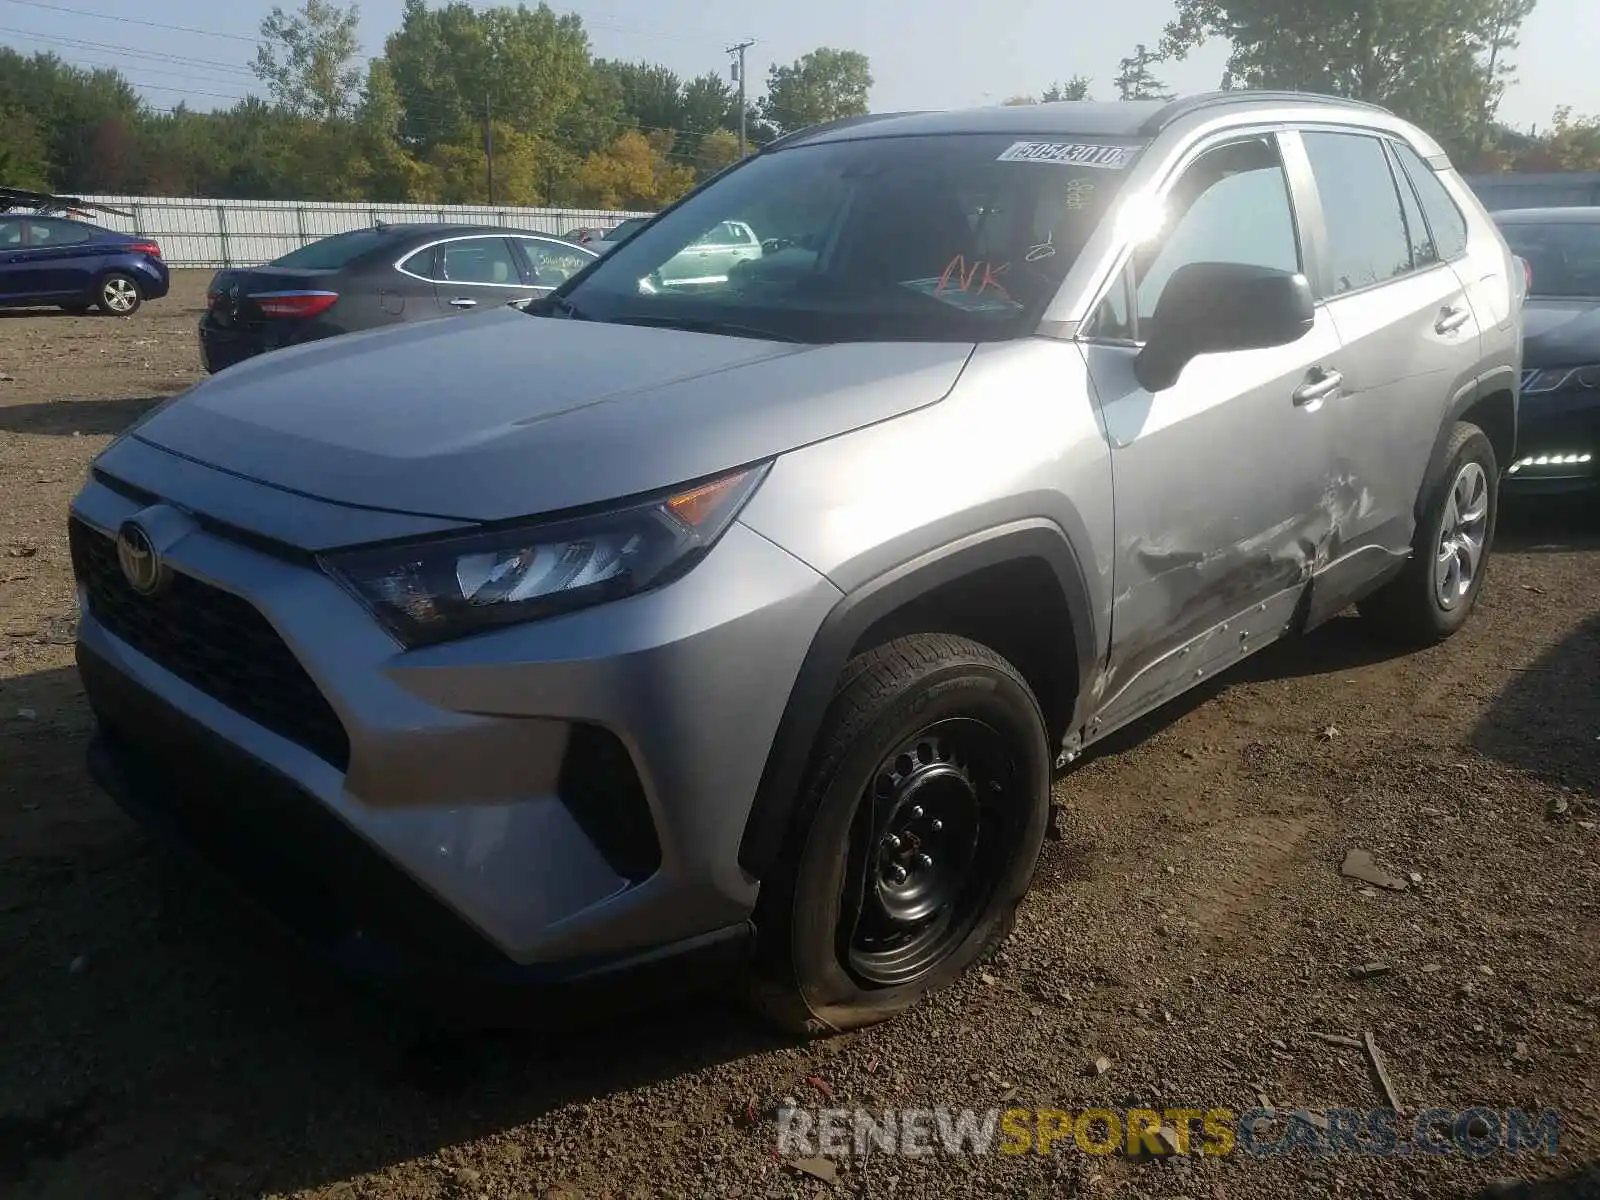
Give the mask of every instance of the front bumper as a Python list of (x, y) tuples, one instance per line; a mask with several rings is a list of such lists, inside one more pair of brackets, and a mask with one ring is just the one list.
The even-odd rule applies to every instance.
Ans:
[(751, 934), (748, 922), (645, 952), (530, 965), (513, 964), (475, 930), (289, 779), (137, 686), (93, 652), (79, 647), (78, 665), (100, 725), (87, 753), (92, 778), (136, 821), (188, 855), (346, 977), (384, 988), (426, 1008), (460, 1010), (478, 1020), (566, 1019), (624, 1005), (632, 995), (658, 997), (734, 976), (744, 961)]
[[(737, 522), (703, 563), (667, 588), (612, 604), (419, 651), (403, 652), (338, 584), (279, 545), (196, 518), (211, 472), (188, 463), (168, 481), (186, 494), (151, 503), (164, 455), (149, 449), (120, 457), (154, 467), (144, 480), (90, 481), (72, 506), (82, 612), (78, 644), (86, 692), (103, 725), (95, 754), (98, 776), (131, 810), (154, 813), (148, 797), (168, 797), (187, 833), (244, 883), (259, 852), (269, 878), (312, 880), (292, 885), (331, 926), (319, 939), (349, 953), (450, 964), (453, 944), (494, 970), (566, 971), (726, 936), (749, 918), (757, 887), (736, 862), (741, 835), (787, 696), (811, 638), (839, 594), (824, 578)], [(164, 557), (176, 574), (162, 611), (131, 606), (105, 579), (109, 533), (139, 511), (164, 523)], [(377, 930), (352, 943), (350, 929)]]
[(1516, 494), (1557, 494), (1588, 491), (1600, 487), (1600, 391), (1574, 389), (1523, 397), (1519, 411), (1516, 456), (1503, 480), (1506, 490)]

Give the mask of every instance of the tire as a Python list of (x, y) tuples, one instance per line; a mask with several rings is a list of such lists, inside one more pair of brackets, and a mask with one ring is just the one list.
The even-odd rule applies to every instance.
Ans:
[[(1480, 428), (1465, 422), (1456, 422), (1444, 450), (1444, 467), (1428, 496), (1414, 536), (1411, 556), (1401, 574), (1358, 605), (1359, 614), (1384, 638), (1406, 646), (1423, 647), (1443, 641), (1463, 626), (1472, 612), (1487, 573), (1499, 508), (1499, 470), (1493, 446)], [(1474, 563), (1470, 553), (1472, 543), (1479, 547)]]
[(1016, 668), (991, 650), (964, 637), (914, 634), (874, 648), (847, 665), (824, 721), (778, 862), (763, 882), (756, 912), (757, 946), (750, 997), (762, 1015), (785, 1031), (813, 1036), (863, 1027), (897, 1015), (955, 979), (1007, 937), (1032, 877), (1048, 820), (1051, 760), (1045, 723), (1036, 699)]
[(142, 305), (142, 294), (137, 282), (131, 276), (118, 272), (113, 272), (102, 278), (97, 289), (97, 306), (103, 313), (113, 316), (132, 316)]

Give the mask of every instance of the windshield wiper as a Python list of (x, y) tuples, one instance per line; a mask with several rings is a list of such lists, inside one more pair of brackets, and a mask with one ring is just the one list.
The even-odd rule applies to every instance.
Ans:
[(718, 334), (792, 343), (801, 343), (803, 339), (764, 328), (706, 318), (677, 316), (639, 315), (612, 318), (610, 323), (617, 323), (653, 327), (670, 328), (712, 334)]

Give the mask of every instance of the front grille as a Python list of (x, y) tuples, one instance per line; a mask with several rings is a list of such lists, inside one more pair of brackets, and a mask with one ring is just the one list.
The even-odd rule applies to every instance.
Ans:
[(325, 697), (265, 617), (244, 599), (177, 572), (170, 587), (156, 598), (142, 596), (128, 585), (119, 566), (114, 540), (73, 518), (68, 526), (74, 572), (87, 593), (89, 612), (107, 631), (178, 677), (243, 716), (305, 748), (343, 772), (349, 766), (348, 734)]

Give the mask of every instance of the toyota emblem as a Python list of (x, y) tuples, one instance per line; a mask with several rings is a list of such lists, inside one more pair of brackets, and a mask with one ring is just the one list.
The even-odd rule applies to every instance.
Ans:
[(140, 595), (155, 596), (165, 589), (170, 580), (170, 571), (161, 560), (147, 532), (137, 522), (130, 520), (123, 523), (119, 530), (116, 543), (118, 561), (124, 576), (131, 588)]

